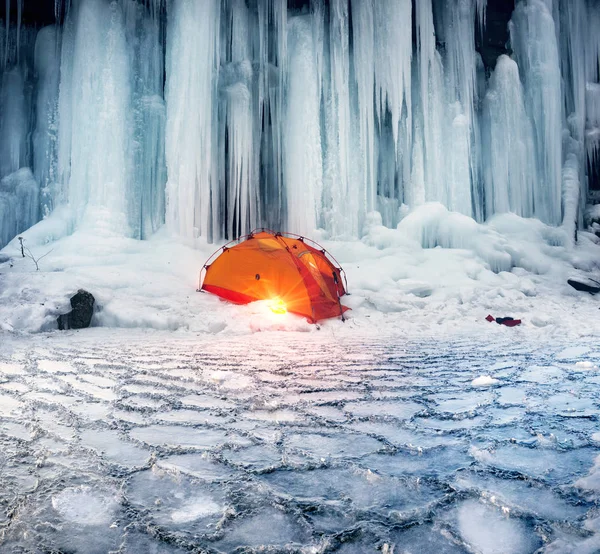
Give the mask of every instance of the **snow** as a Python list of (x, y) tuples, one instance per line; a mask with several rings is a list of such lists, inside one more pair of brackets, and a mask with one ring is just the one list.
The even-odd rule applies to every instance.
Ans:
[[(583, 234), (574, 247), (564, 231), (514, 214), (497, 215), (483, 225), (438, 204), (425, 204), (409, 212), (393, 230), (382, 226), (374, 218), (362, 240), (324, 241), (324, 245), (338, 260), (347, 273), (350, 295), (342, 299), (350, 309), (345, 326), (334, 320), (323, 322), (323, 327), (345, 334), (357, 329), (374, 334), (382, 327), (410, 335), (432, 332), (452, 333), (454, 329), (471, 329), (478, 334), (533, 334), (546, 337), (565, 332), (579, 338), (597, 332), (597, 298), (574, 290), (565, 283), (570, 278), (598, 278), (598, 244)], [(22, 234), (24, 243), (39, 260), (39, 272), (31, 259), (21, 257), (19, 241), (14, 240), (3, 250), (12, 261), (1, 265), (3, 287), (0, 293), (0, 328), (21, 333), (56, 330), (56, 316), (69, 310), (69, 299), (80, 287), (91, 292), (96, 300), (92, 326), (188, 331), (218, 335), (235, 335), (277, 330), (316, 332), (316, 327), (291, 314), (276, 315), (260, 303), (243, 306), (230, 305), (210, 295), (197, 293), (199, 269), (215, 248), (199, 238), (193, 249), (164, 229), (145, 242), (117, 236), (99, 236), (85, 229), (63, 237), (71, 219), (68, 213), (54, 214)], [(242, 389), (252, 385), (252, 378), (223, 369), (204, 376), (221, 387)], [(521, 327), (509, 329), (484, 321), (488, 313), (496, 317), (511, 316), (523, 320)]]

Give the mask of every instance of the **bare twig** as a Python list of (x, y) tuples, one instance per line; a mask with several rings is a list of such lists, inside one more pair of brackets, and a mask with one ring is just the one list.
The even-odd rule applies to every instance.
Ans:
[(21, 251), (23, 259), (25, 257), (23, 241), (24, 241), (23, 237), (18, 237), (18, 239), (20, 242)]
[(28, 247), (23, 247), (25, 252), (25, 255), (31, 259), (35, 263), (36, 269), (38, 272), (39, 270), (39, 264), (38, 266), (39, 261), (45, 257), (53, 251), (53, 249), (47, 252), (43, 255), (37, 258), (36, 259)]

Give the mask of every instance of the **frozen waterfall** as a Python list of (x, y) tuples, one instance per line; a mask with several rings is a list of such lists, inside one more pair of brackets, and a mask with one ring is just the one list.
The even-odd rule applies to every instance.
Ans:
[(432, 201), (480, 221), (505, 211), (563, 226), (573, 236), (589, 197), (598, 196), (600, 179), (600, 4), (593, 0), (516, 0), (514, 8), (498, 0), (202, 0), (56, 0), (53, 20), (44, 19), (26, 0), (17, 0), (15, 11), (7, 1), (0, 30), (0, 247), (60, 207), (68, 207), (71, 228), (86, 227), (96, 232), (147, 238), (163, 225), (188, 241), (232, 238), (260, 225), (300, 233), (320, 232), (332, 238), (360, 238), (366, 222), (380, 219), (386, 226), (395, 227), (410, 208)]

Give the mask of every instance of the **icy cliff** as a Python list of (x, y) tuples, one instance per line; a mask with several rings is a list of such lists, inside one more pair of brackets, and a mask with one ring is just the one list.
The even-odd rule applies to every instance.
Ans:
[(407, 211), (432, 200), (480, 222), (505, 211), (566, 227), (569, 237), (582, 221), (588, 193), (600, 189), (600, 6), (595, 0), (517, 0), (507, 25), (497, 22), (498, 0), (308, 0), (297, 2), (282, 0), (91, 0), (55, 1), (56, 23), (42, 28), (35, 19), (22, 17), (28, 0), (18, 0), (16, 9), (7, 1), (0, 34), (0, 246), (61, 206), (71, 215), (70, 227), (87, 226), (99, 233), (148, 238), (162, 225), (186, 239), (202, 237), (210, 241), (233, 237), (263, 225), (303, 233), (320, 229), (331, 238), (362, 237), (369, 213), (378, 211), (385, 226), (395, 227)]

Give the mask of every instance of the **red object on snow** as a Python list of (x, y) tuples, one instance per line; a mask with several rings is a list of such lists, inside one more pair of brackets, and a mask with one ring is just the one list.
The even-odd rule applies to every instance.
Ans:
[(490, 322), (496, 321), (496, 323), (504, 325), (509, 327), (513, 327), (521, 324), (521, 319), (515, 319), (511, 317), (507, 317), (495, 318), (489, 314), (485, 319)]

